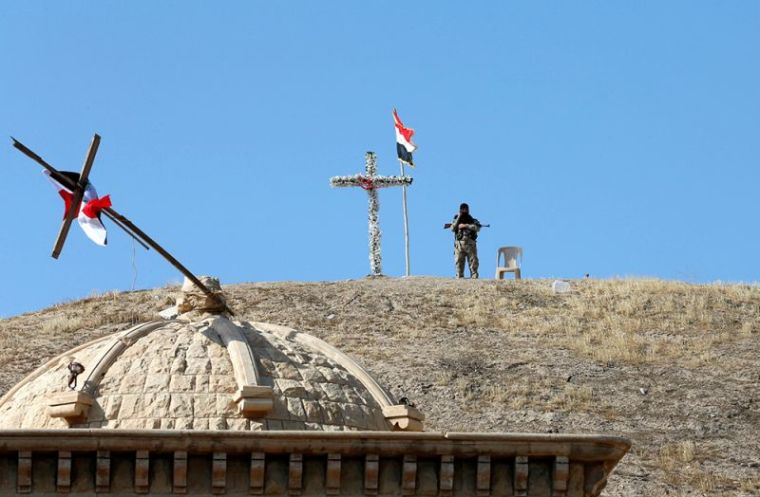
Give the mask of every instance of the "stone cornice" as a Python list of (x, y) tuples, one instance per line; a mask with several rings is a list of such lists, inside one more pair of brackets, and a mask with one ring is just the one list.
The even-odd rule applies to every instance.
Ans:
[(619, 461), (630, 447), (630, 440), (619, 436), (512, 433), (468, 433), (354, 432), (289, 431), (247, 432), (165, 430), (68, 429), (64, 430), (0, 430), (0, 452), (24, 450), (43, 451), (145, 450), (162, 452), (185, 451), (196, 453), (224, 452), (231, 453), (246, 453), (250, 452), (318, 454), (335, 453), (346, 455), (372, 453), (384, 455), (454, 455), (460, 457), (483, 455), (512, 457), (517, 455), (534, 457), (562, 455), (578, 461)]
[(494, 495), (573, 497), (599, 497), (613, 468), (629, 449), (631, 443), (622, 437), (589, 435), (380, 432), (271, 431), (256, 432), (73, 429), (65, 430), (0, 430), (0, 495), (25, 494), (49, 497), (65, 493), (74, 497), (92, 497), (94, 491), (124, 497), (148, 494), (166, 497), (179, 494), (207, 495), (224, 494), (229, 496), (260, 495), (278, 497), (354, 495), (372, 497), (379, 495), (457, 497), (488, 497)]

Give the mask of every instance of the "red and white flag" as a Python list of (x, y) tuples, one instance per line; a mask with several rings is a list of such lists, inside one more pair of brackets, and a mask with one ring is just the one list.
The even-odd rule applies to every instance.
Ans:
[[(107, 245), (107, 231), (100, 218), (100, 214), (101, 210), (112, 206), (109, 195), (99, 198), (97, 192), (92, 184), (88, 182), (83, 195), (83, 202), (77, 208), (77, 221), (84, 232), (92, 241), (98, 245), (103, 246)], [(49, 180), (54, 186), (65, 203), (64, 218), (70, 207), (73, 200), (73, 192), (68, 188), (53, 179), (48, 171), (44, 171)], [(61, 173), (76, 182), (79, 180), (79, 174), (74, 172), (62, 171)]]
[(412, 166), (414, 166), (412, 154), (416, 149), (418, 147), (411, 141), (415, 131), (411, 128), (405, 127), (398, 116), (396, 109), (393, 109), (393, 117), (395, 126), (397, 146), (397, 153), (399, 160)]

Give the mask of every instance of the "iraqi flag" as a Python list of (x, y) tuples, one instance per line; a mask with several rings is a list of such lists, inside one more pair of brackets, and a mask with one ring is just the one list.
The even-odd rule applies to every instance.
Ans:
[[(98, 245), (103, 246), (107, 245), (107, 234), (106, 229), (100, 218), (101, 210), (112, 206), (109, 195), (99, 198), (97, 192), (92, 184), (88, 182), (83, 195), (83, 201), (77, 208), (77, 220), (80, 226), (85, 233), (92, 241)], [(73, 200), (73, 192), (67, 187), (55, 180), (48, 171), (44, 171), (49, 180), (58, 191), (65, 204), (64, 219), (70, 207)], [(79, 174), (74, 172), (61, 171), (62, 174), (75, 182), (79, 182)]]
[(414, 134), (414, 129), (405, 127), (398, 116), (396, 109), (393, 109), (393, 116), (395, 127), (397, 146), (397, 153), (399, 160), (411, 166), (414, 166), (412, 154), (416, 149), (417, 147), (412, 141), (412, 137)]

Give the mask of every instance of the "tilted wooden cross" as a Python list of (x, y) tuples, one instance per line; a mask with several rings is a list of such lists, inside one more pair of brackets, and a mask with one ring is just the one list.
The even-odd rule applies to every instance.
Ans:
[(99, 147), (101, 137), (97, 134), (94, 135), (77, 182), (72, 191), (73, 197), (72, 201), (66, 213), (53, 249), (52, 257), (56, 259), (58, 258), (63, 247), (71, 225), (73, 221), (78, 215), (79, 207), (84, 195), (85, 189), (87, 186), (89, 174), (94, 162), (95, 156)]
[(370, 151), (365, 154), (365, 168), (367, 172), (363, 175), (359, 174), (351, 176), (336, 176), (331, 178), (330, 182), (333, 187), (360, 187), (367, 191), (369, 199), (368, 212), (369, 236), (369, 253), (371, 276), (380, 276), (382, 272), (381, 245), (381, 234), (378, 221), (379, 211), (379, 201), (377, 189), (387, 187), (411, 185), (413, 178), (396, 176), (377, 176), (376, 155)]
[[(55, 243), (52, 256), (57, 259), (61, 252), (67, 237), (71, 224), (78, 214), (81, 203), (88, 185), (89, 177), (100, 142), (100, 136), (95, 134), (90, 145), (83, 167), (77, 181), (59, 171), (19, 141), (12, 137), (13, 146), (36, 162), (49, 172), (51, 178), (72, 191), (73, 197)], [(144, 247), (150, 247), (155, 250), (207, 295), (222, 304), (230, 314), (234, 314), (221, 298), (207, 287), (191, 272), (167, 251), (133, 223), (111, 207), (104, 207), (101, 211), (119, 227)]]

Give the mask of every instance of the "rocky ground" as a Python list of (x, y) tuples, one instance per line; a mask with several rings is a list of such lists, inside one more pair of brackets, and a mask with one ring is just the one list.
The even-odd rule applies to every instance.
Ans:
[[(398, 397), (407, 396), (427, 415), (426, 429), (445, 431), (513, 431), (616, 434), (630, 437), (634, 446), (611, 477), (605, 496), (709, 495), (760, 496), (760, 287), (743, 285), (694, 285), (653, 280), (585, 280), (572, 282), (572, 293), (554, 295), (549, 281), (459, 281), (429, 278), (381, 278), (343, 282), (242, 284), (225, 287), (231, 306), (241, 318), (287, 325), (323, 338), (356, 358)], [(176, 289), (168, 288), (147, 291), (105, 294), (0, 321), (0, 395), (51, 356), (86, 341), (155, 317), (155, 312), (171, 305)]]

